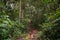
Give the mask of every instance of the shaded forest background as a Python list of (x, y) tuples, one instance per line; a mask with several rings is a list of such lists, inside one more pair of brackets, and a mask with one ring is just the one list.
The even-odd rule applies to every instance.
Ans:
[[(60, 1), (58, 0), (0, 0), (0, 40), (15, 40), (18, 36), (20, 38), (22, 36), (27, 35), (28, 31), (33, 30), (31, 29), (35, 29), (38, 30), (37, 34), (39, 35), (37, 35), (39, 39), (37, 40), (60, 40)], [(28, 39), (26, 38), (25, 38), (26, 40)]]

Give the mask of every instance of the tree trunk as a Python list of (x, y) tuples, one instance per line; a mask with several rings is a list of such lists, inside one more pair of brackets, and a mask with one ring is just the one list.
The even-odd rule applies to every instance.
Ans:
[(19, 9), (19, 24), (21, 22), (23, 18), (23, 14), (22, 5), (22, 0), (20, 0)]

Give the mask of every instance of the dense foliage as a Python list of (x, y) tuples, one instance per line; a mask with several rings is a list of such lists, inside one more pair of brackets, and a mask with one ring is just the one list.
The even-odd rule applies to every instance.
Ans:
[[(43, 40), (60, 40), (59, 36), (60, 38), (59, 28), (60, 30), (60, 24), (59, 26), (60, 22), (60, 11), (59, 13), (60, 9), (60, 5), (59, 0), (26, 0), (26, 2), (25, 6), (26, 6), (24, 10), (25, 10), (25, 14), (29, 15), (28, 18), (30, 17), (31, 20), (32, 18), (32, 26), (31, 27), (39, 29), (40, 33), (42, 32), (41, 36), (40, 34), (39, 37), (40, 35), (40, 40), (42, 39)], [(30, 16), (30, 14), (31, 14), (31, 15)]]
[[(38, 29), (38, 39), (41, 40), (60, 40), (60, 1), (58, 0), (21, 0), (21, 4), (22, 3), (20, 6), (20, 0), (0, 0), (0, 40), (15, 40), (16, 37), (20, 37), (22, 35), (27, 33), (27, 28), (26, 27), (29, 23), (27, 22), (31, 21), (30, 26), (32, 27), (30, 28), (34, 28)], [(22, 21), (18, 21), (22, 19), (19, 19), (19, 16), (20, 18), (19, 13), (20, 9), (19, 8), (21, 5), (21, 11), (23, 12), (20, 12), (24, 14), (23, 15)]]
[[(1, 0), (0, 3), (0, 40), (13, 40), (14, 38), (15, 37), (20, 35), (21, 34), (20, 29), (18, 25), (19, 25), (18, 20), (18, 14), (19, 12), (17, 8), (18, 8), (17, 4), (18, 5), (17, 1), (14, 1), (10, 0), (12, 1), (8, 0), (7, 1), (5, 0)], [(11, 5), (10, 3), (15, 3)], [(15, 5), (15, 9), (14, 7)]]

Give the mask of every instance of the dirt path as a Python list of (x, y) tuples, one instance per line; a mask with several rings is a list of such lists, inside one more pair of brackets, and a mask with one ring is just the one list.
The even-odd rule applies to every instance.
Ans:
[(29, 31), (26, 36), (21, 37), (16, 39), (17, 40), (38, 40), (38, 33), (37, 35), (38, 31), (36, 30), (31, 30), (33, 31)]

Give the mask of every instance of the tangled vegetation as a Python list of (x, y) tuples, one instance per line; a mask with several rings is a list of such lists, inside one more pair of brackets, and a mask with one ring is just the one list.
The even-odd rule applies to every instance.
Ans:
[[(0, 0), (0, 40), (15, 40), (16, 37), (21, 37), (23, 35), (27, 34), (27, 30), (29, 29), (29, 24), (31, 28), (34, 28), (38, 30), (38, 34), (37, 32), (38, 36), (38, 40), (60, 40), (60, 1), (59, 0)], [(21, 13), (22, 15), (23, 16), (20, 15)], [(21, 3), (19, 2), (21, 1)], [(20, 8), (21, 6), (21, 10)], [(30, 22), (32, 23), (29, 23)]]

